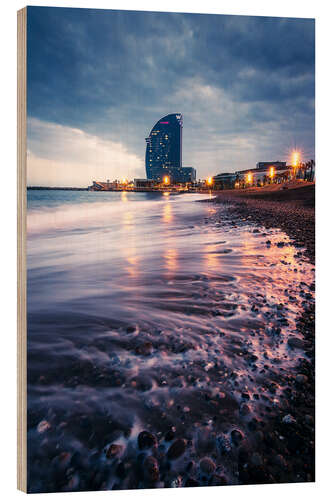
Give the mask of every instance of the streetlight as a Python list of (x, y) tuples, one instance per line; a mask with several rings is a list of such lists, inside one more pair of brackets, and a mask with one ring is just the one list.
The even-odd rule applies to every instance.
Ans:
[(170, 181), (169, 177), (167, 176), (166, 175), (163, 179), (163, 183), (166, 185), (168, 185)]
[(300, 159), (300, 152), (296, 150), (292, 152), (292, 166), (296, 168), (297, 167), (298, 167)]
[(272, 181), (275, 175), (275, 170), (273, 166), (271, 168), (270, 166), (269, 172), (269, 176), (271, 179)]
[(208, 177), (206, 180), (206, 184), (209, 186), (212, 186), (213, 182), (213, 178), (212, 177)]
[(253, 175), (252, 173), (248, 173), (246, 177), (247, 182), (248, 184), (252, 184), (253, 180)]
[(294, 150), (291, 157), (292, 159), (292, 165), (294, 173), (294, 177), (296, 178), (297, 173), (297, 169), (299, 165), (300, 161), (300, 152), (296, 150)]

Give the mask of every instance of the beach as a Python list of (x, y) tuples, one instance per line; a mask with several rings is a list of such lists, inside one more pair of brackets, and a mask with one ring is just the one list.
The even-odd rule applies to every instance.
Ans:
[[(145, 193), (112, 193), (28, 192), (28, 469), (30, 492), (38, 492), (173, 487), (314, 481), (314, 279), (311, 207), (308, 195), (299, 193), (296, 202), (291, 186), (266, 200), (264, 191), (218, 193), (207, 201), (208, 194), (167, 196)], [(286, 192), (294, 201), (270, 199)]]

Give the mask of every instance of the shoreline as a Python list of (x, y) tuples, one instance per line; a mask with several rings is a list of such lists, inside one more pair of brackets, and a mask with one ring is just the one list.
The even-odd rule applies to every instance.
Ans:
[(267, 186), (264, 188), (251, 188), (240, 191), (230, 190), (216, 192), (216, 198), (206, 201), (211, 201), (218, 204), (224, 203), (229, 205), (229, 210), (239, 217), (246, 217), (249, 222), (252, 221), (267, 228), (279, 228), (288, 234), (294, 241), (295, 247), (305, 247), (307, 256), (313, 266), (315, 262), (315, 187), (314, 183), (307, 183), (291, 182), (283, 185), (283, 188), (279, 185)]

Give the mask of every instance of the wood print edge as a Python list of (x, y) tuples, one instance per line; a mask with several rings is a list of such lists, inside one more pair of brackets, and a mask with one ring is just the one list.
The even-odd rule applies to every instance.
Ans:
[(27, 371), (26, 301), (26, 160), (26, 55), (27, 43), (26, 39), (27, 9), (23, 8), (17, 12), (17, 386), (17, 488), (27, 493)]

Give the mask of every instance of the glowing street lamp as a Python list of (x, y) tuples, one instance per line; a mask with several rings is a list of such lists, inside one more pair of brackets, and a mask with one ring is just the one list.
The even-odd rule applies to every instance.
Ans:
[(253, 180), (253, 175), (252, 173), (248, 173), (246, 177), (246, 180), (248, 184), (252, 184)]
[(292, 166), (296, 168), (297, 167), (298, 167), (300, 160), (300, 155), (299, 151), (296, 150), (292, 152)]
[(209, 186), (212, 186), (213, 182), (213, 178), (212, 177), (208, 177), (206, 180), (206, 184)]
[(273, 179), (275, 175), (275, 171), (274, 167), (270, 167), (269, 172), (269, 176), (272, 180)]
[(166, 185), (168, 185), (170, 182), (170, 180), (168, 176), (165, 176), (163, 179), (163, 183)]
[(294, 177), (296, 178), (297, 170), (299, 166), (300, 160), (300, 152), (296, 150), (295, 149), (292, 153), (292, 164)]

